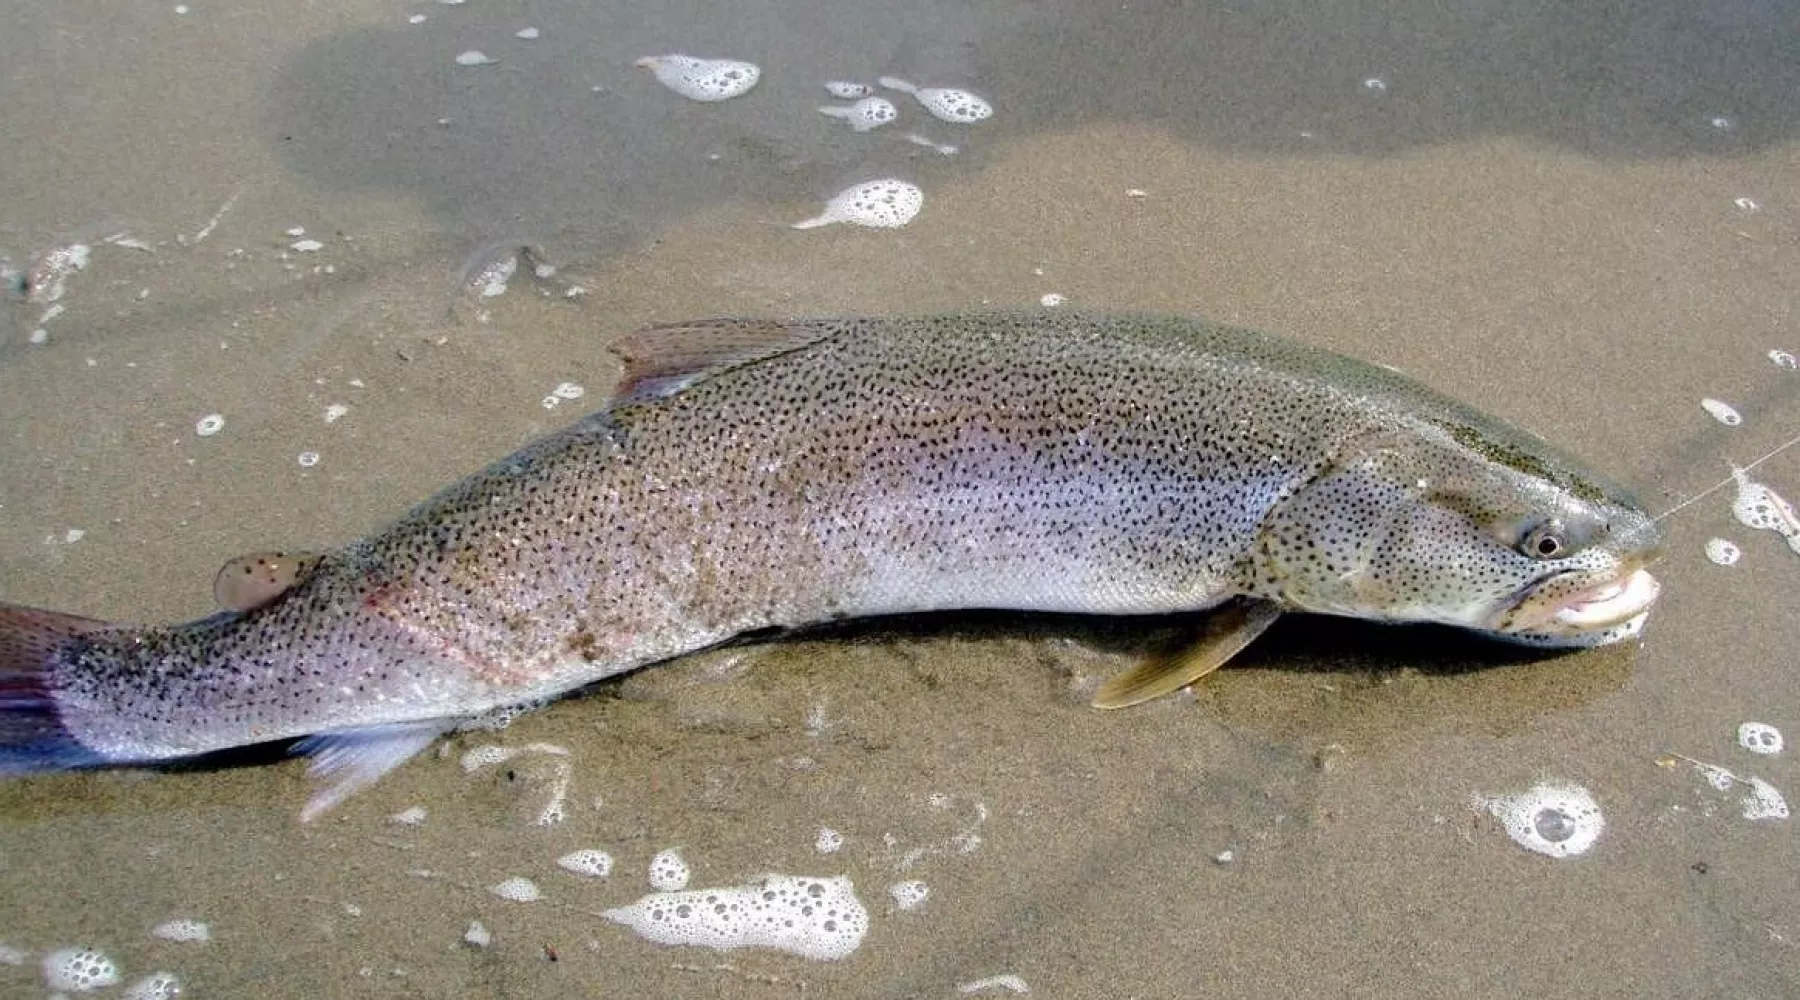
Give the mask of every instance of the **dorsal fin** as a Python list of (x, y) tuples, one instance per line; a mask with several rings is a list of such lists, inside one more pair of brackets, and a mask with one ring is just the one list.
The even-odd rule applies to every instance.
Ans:
[(215, 599), (223, 609), (245, 613), (269, 603), (306, 578), (322, 558), (319, 553), (270, 551), (247, 554), (228, 560), (216, 574), (213, 587)]
[(834, 332), (824, 324), (790, 323), (774, 320), (720, 318), (652, 327), (626, 335), (613, 344), (612, 349), (625, 363), (624, 375), (615, 392), (615, 404), (646, 402), (671, 396), (708, 377), (808, 347), (830, 336)]

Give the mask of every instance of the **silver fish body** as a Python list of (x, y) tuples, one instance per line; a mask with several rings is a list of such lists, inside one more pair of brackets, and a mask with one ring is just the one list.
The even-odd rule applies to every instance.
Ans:
[(751, 631), (872, 615), (970, 608), (1137, 614), (1202, 610), (1232, 601), (1401, 622), (1444, 622), (1522, 641), (1571, 646), (1615, 640), (1636, 632), (1654, 596), (1655, 525), (1628, 495), (1546, 444), (1391, 371), (1298, 344), (1190, 319), (1044, 312), (786, 322), (721, 320), (651, 330), (626, 339), (627, 379), (614, 404), (446, 489), (386, 529), (320, 558), (262, 605), (164, 629), (115, 626), (20, 608), (0, 608), (0, 769), (20, 771), (84, 764), (154, 761), (306, 734), (338, 783), (314, 802), (315, 811), (414, 753), (454, 723), (497, 707), (549, 697)]

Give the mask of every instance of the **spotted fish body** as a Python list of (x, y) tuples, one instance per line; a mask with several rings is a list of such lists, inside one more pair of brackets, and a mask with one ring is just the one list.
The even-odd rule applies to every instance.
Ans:
[(1654, 525), (1628, 496), (1545, 444), (1390, 371), (1282, 340), (1184, 318), (1051, 313), (790, 322), (712, 321), (647, 331), (624, 340), (628, 378), (614, 404), (444, 490), (383, 531), (313, 560), (262, 604), (163, 629), (120, 626), (0, 606), (0, 771), (161, 760), (302, 735), (337, 782), (309, 807), (314, 812), (411, 755), (453, 724), (496, 707), (549, 697), (752, 631), (864, 616), (970, 608), (1135, 614), (1194, 611), (1242, 600), (1272, 610), (1308, 610), (1396, 621), (1439, 621), (1542, 644), (1591, 644), (1635, 633), (1656, 591), (1643, 567), (1657, 543)]

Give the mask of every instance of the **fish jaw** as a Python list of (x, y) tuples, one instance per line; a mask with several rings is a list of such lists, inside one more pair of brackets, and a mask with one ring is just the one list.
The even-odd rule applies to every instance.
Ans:
[(1495, 634), (1513, 641), (1542, 646), (1592, 646), (1616, 642), (1637, 634), (1660, 592), (1660, 583), (1640, 562), (1609, 573), (1565, 573), (1532, 585), (1522, 597), (1501, 609), (1488, 628)]

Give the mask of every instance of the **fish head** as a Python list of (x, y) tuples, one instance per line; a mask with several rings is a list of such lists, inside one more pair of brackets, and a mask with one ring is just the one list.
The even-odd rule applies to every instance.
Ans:
[(1657, 526), (1629, 494), (1521, 431), (1459, 425), (1453, 431), (1434, 428), (1375, 433), (1354, 441), (1272, 510), (1263, 523), (1254, 554), (1258, 594), (1297, 609), (1387, 621), (1451, 624), (1516, 642), (1546, 646), (1592, 646), (1617, 641), (1638, 633), (1660, 588), (1647, 569), (1661, 545)]

